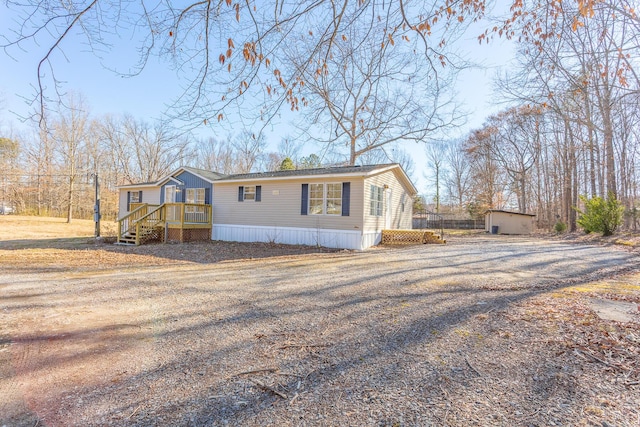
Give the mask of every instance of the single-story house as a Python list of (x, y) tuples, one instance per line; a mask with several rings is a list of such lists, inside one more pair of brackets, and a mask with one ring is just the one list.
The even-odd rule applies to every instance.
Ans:
[(119, 224), (118, 241), (138, 244), (151, 237), (170, 239), (190, 240), (206, 238), (227, 241), (299, 244), (362, 250), (379, 243), (383, 229), (411, 229), (413, 198), (418, 192), (399, 164), (350, 166), (228, 175), (183, 166), (157, 182), (119, 186)]
[(496, 210), (492, 209), (485, 212), (485, 231), (494, 234), (512, 234), (516, 235), (529, 234), (534, 230), (534, 221), (535, 215), (531, 214), (521, 213), (502, 210)]

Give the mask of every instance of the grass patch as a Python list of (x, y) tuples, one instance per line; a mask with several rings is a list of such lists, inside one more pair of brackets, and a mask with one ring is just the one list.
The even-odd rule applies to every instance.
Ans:
[(77, 249), (93, 243), (95, 224), (92, 220), (83, 220), (77, 219), (68, 224), (65, 218), (5, 215), (0, 217), (0, 249), (58, 248), (71, 249)]

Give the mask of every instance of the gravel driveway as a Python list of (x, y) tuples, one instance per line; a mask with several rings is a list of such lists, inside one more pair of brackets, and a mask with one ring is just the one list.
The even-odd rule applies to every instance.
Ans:
[[(615, 248), (503, 236), (452, 238), (447, 244), (375, 249), (364, 252), (321, 252), (269, 257), (268, 248), (252, 255), (252, 245), (241, 245), (246, 256), (225, 256), (225, 244), (154, 245), (137, 248), (87, 247), (79, 251), (62, 251), (43, 261), (42, 253), (0, 247), (0, 426), (130, 425), (422, 425), (638, 425), (640, 421), (640, 331), (639, 322), (619, 323), (600, 320), (588, 306), (589, 297), (614, 298), (640, 303), (638, 254)], [(609, 353), (601, 348), (612, 341)], [(108, 260), (130, 260), (111, 265)]]

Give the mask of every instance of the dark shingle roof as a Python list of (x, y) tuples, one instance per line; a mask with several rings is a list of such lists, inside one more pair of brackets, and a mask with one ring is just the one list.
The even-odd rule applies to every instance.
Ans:
[(183, 169), (190, 172), (200, 176), (211, 181), (214, 181), (228, 177), (228, 175), (223, 174), (203, 169), (201, 169), (190, 167), (183, 167)]
[(225, 176), (219, 179), (220, 181), (229, 180), (243, 180), (269, 178), (273, 178), (299, 176), (320, 175), (342, 174), (357, 173), (367, 173), (379, 169), (383, 169), (397, 164), (379, 164), (377, 165), (347, 166), (324, 167), (322, 168), (302, 169), (256, 173), (238, 174)]
[(155, 181), (151, 182), (143, 182), (139, 183), (123, 184), (116, 186), (119, 187), (136, 187), (155, 186), (157, 182), (158, 181)]

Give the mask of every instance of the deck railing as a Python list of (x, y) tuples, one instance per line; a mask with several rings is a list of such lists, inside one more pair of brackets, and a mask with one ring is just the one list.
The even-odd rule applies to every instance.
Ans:
[[(129, 204), (129, 210), (132, 212), (142, 206), (148, 205), (147, 203), (143, 203), (133, 202)], [(159, 206), (157, 205), (152, 205), (155, 206)]]
[(212, 205), (185, 203), (167, 203), (160, 205), (143, 204), (131, 204), (132, 211), (128, 214), (118, 220), (118, 241), (124, 241), (126, 236), (130, 236), (130, 242), (135, 235), (135, 244), (139, 245), (154, 237), (159, 237), (157, 231), (161, 226), (176, 228), (210, 228), (212, 223)]
[(210, 226), (212, 221), (212, 209), (211, 205), (184, 203), (165, 203), (166, 211), (166, 221), (175, 224), (201, 225)]
[(135, 226), (135, 244), (140, 245), (154, 236), (157, 231), (157, 227), (164, 223), (166, 213), (165, 209), (165, 205), (161, 205), (151, 210), (148, 213), (137, 220)]
[(156, 205), (151, 205), (143, 203), (137, 204), (130, 204), (131, 212), (123, 217), (118, 219), (118, 239), (127, 234), (131, 234), (135, 231), (136, 223), (139, 219), (147, 214), (149, 210), (158, 206)]

